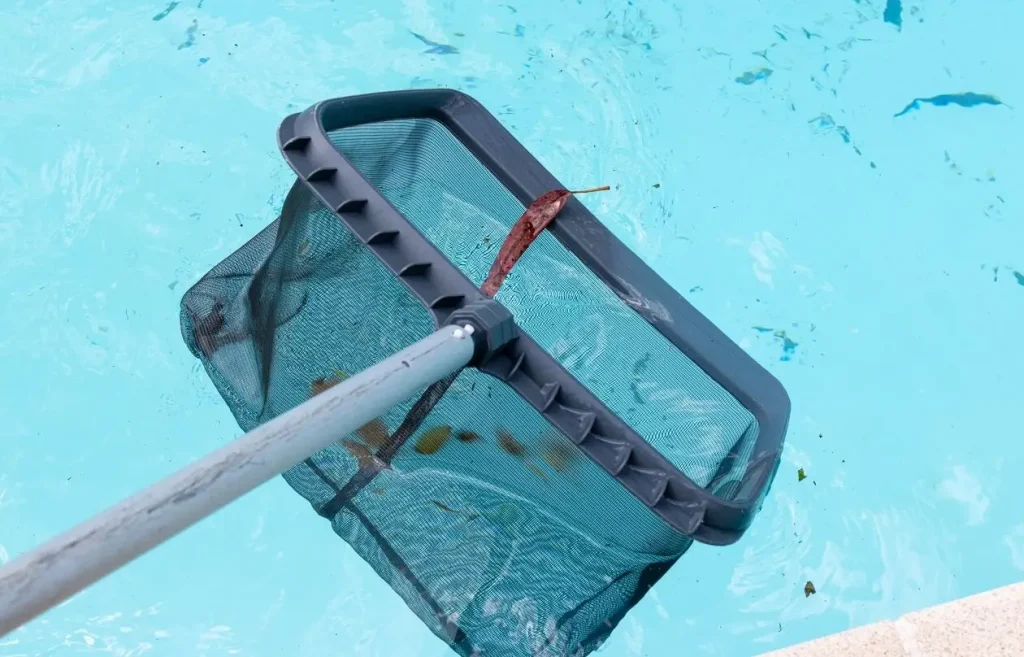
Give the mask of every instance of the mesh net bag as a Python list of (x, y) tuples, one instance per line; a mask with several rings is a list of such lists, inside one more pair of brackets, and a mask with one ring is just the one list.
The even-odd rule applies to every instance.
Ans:
[[(756, 513), (775, 473), (790, 407), (780, 386), (694, 310), (666, 287), (574, 201), (531, 246), (494, 298), (514, 316), (519, 338), (486, 366), (468, 367), (433, 385), (283, 474), (285, 478), (455, 652), (464, 655), (584, 656), (599, 646), (622, 618), (695, 540), (721, 544), (736, 541)], [(279, 136), (283, 152), (298, 174), (278, 219), (192, 286), (182, 301), (182, 333), (243, 429), (249, 430), (430, 334), (480, 287), (505, 237), (531, 198), (560, 185), (477, 103), (453, 91), (391, 93), (328, 101), (284, 121)], [(581, 247), (578, 231), (601, 237)], [(614, 254), (614, 270), (594, 259)]]

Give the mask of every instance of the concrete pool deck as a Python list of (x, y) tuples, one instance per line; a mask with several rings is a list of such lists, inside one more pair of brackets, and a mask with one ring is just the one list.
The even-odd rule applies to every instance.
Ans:
[(764, 657), (965, 657), (1018, 657), (1024, 654), (1024, 582), (971, 596), (908, 614), (895, 620), (876, 623), (760, 655)]

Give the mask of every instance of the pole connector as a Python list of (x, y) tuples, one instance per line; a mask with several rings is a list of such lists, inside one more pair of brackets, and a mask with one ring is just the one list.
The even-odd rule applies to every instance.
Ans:
[(457, 309), (448, 316), (445, 324), (463, 327), (467, 325), (473, 329), (465, 334), (472, 339), (475, 347), (473, 359), (469, 364), (473, 366), (479, 366), (485, 363), (511, 343), (519, 336), (519, 330), (510, 311), (494, 299), (480, 299)]

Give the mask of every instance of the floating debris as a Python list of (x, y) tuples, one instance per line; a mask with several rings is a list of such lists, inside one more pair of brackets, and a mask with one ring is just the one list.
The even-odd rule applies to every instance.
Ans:
[(180, 0), (176, 0), (169, 3), (166, 8), (154, 16), (153, 16), (152, 20), (158, 22), (165, 18), (180, 4)]
[[(1008, 266), (990, 266), (993, 273), (993, 282), (998, 282), (999, 278), (1000, 270), (1009, 270), (1018, 285), (1024, 286), (1024, 273), (1021, 272)], [(983, 270), (990, 267), (986, 265), (982, 265)]]
[(433, 41), (417, 33), (410, 31), (410, 34), (430, 48), (423, 51), (424, 54), (437, 54), (441, 55), (458, 54), (459, 50), (457, 47)]
[(813, 594), (817, 593), (816, 589), (814, 585), (811, 581), (807, 581), (807, 582), (804, 586), (804, 592), (806, 598)]
[(340, 444), (346, 449), (347, 452), (355, 458), (360, 469), (367, 468), (375, 468), (377, 465), (377, 461), (369, 448), (365, 445), (348, 439), (343, 439)]
[(985, 105), (999, 106), (1004, 104), (994, 96), (987, 94), (980, 94), (971, 92), (952, 94), (943, 94), (926, 98), (916, 98), (893, 117), (900, 117), (912, 111), (921, 109), (923, 103), (939, 107), (954, 105), (967, 108)]
[(186, 40), (178, 46), (178, 50), (189, 48), (195, 45), (196, 37), (198, 30), (198, 22), (194, 19), (191, 24), (186, 30)]
[(375, 448), (379, 448), (388, 442), (391, 435), (387, 426), (381, 419), (377, 418), (356, 430), (356, 434), (366, 443)]
[[(375, 448), (381, 447), (388, 441), (390, 434), (388, 427), (381, 419), (377, 418), (355, 430), (356, 435), (367, 444)], [(333, 387), (348, 378), (347, 374), (340, 370), (335, 370), (334, 376), (327, 378), (322, 377), (315, 380), (311, 383), (311, 396), (315, 396)]]
[(487, 297), (493, 297), (498, 291), (516, 263), (530, 245), (556, 217), (572, 196), (611, 190), (608, 185), (578, 190), (555, 189), (547, 192), (536, 198), (513, 225), (506, 237), (480, 289)]
[(340, 381), (332, 379), (318, 378), (311, 383), (311, 396), (315, 396), (324, 392), (340, 382)]
[(426, 431), (417, 441), (414, 447), (416, 451), (422, 454), (434, 454), (442, 447), (453, 431), (450, 426), (444, 425)]
[(643, 382), (646, 371), (651, 357), (651, 353), (645, 353), (634, 365), (632, 371), (632, 378), (629, 384), (630, 389), (634, 399), (637, 403), (642, 405), (646, 403), (639, 390), (639, 384)]
[[(833, 132), (839, 135), (845, 144), (851, 144), (852, 139), (849, 131), (846, 126), (836, 124), (835, 120), (828, 113), (824, 113), (808, 121), (808, 123), (816, 125), (816, 127), (824, 131)], [(852, 146), (859, 156), (862, 154), (858, 147)]]
[(507, 453), (518, 458), (523, 458), (527, 452), (526, 447), (512, 436), (508, 431), (499, 428), (496, 431), (499, 447)]
[(773, 70), (769, 68), (759, 68), (759, 69), (748, 71), (735, 78), (735, 82), (745, 85), (751, 85), (759, 81), (768, 79), (772, 75)]
[(778, 340), (782, 342), (782, 354), (780, 358), (781, 361), (791, 361), (799, 344), (790, 338), (787, 334), (785, 330), (758, 326), (751, 327), (760, 333), (770, 333)]
[(431, 500), (432, 503), (444, 512), (464, 517), (470, 520), (476, 519), (479, 515), (479, 514), (462, 511), (452, 508), (437, 500)]
[(547, 475), (539, 468), (533, 464), (527, 463), (526, 467), (546, 481), (548, 480)]
[(574, 448), (563, 443), (556, 443), (544, 452), (542, 457), (545, 462), (557, 472), (563, 472), (568, 466), (574, 456), (573, 450)]
[(807, 478), (805, 472), (803, 468), (799, 468), (801, 469), (798, 469), (798, 482), (802, 482), (803, 480)]
[(323, 377), (315, 379), (311, 384), (311, 396), (317, 395), (329, 389), (348, 378), (348, 375), (344, 372), (340, 370), (335, 370), (333, 376), (329, 378)]
[(883, 15), (883, 21), (897, 27), (897, 29), (901, 30), (902, 24), (902, 5), (901, 0), (887, 0)]
[(463, 442), (474, 442), (480, 439), (479, 434), (469, 430), (462, 430), (457, 433), (456, 436), (457, 439)]

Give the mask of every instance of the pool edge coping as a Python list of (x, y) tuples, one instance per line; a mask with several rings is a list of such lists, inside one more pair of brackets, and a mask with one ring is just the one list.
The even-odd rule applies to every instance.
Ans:
[(981, 655), (988, 657), (1017, 657), (1024, 654), (1024, 625), (1020, 621), (1024, 616), (1024, 582), (1019, 582), (906, 614), (894, 620), (880, 621), (784, 648), (759, 654), (758, 657), (926, 657)]

